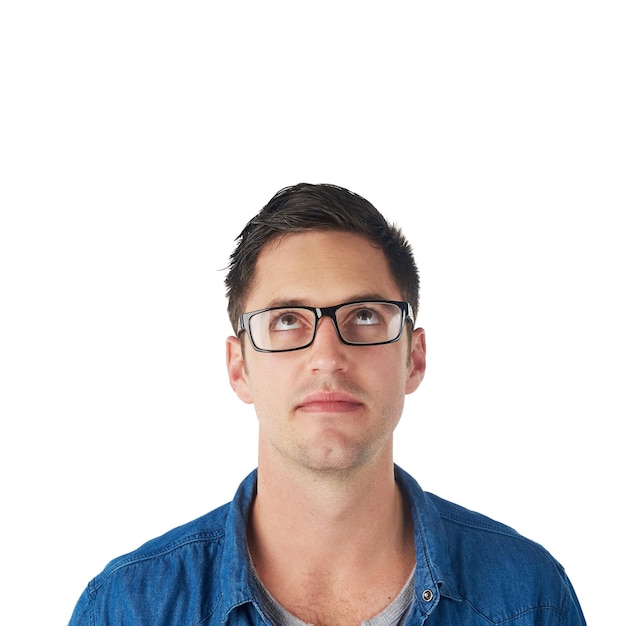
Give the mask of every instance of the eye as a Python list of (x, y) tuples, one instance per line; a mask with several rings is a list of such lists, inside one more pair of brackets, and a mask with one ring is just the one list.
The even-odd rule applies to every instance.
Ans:
[(379, 324), (381, 321), (380, 315), (372, 309), (366, 308), (362, 308), (354, 311), (354, 323), (358, 325), (370, 325)]
[(301, 315), (293, 311), (276, 311), (274, 316), (271, 321), (270, 326), (270, 330), (273, 332), (279, 332), (302, 329), (306, 322), (306, 321)]

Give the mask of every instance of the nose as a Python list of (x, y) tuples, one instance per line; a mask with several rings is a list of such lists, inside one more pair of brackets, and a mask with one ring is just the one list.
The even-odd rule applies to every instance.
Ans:
[(336, 371), (345, 370), (347, 366), (347, 356), (346, 351), (349, 347), (341, 342), (336, 328), (331, 318), (324, 316), (318, 322), (316, 334), (312, 345), (308, 348), (310, 369), (317, 371)]

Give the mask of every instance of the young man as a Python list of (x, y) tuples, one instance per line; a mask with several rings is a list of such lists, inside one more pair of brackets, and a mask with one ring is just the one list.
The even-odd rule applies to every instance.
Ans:
[(401, 416), (405, 395), (416, 390), (425, 372), (425, 337), (423, 329), (413, 327), (418, 308), (419, 281), (413, 255), (400, 231), (390, 226), (367, 200), (336, 186), (303, 184), (280, 191), (244, 229), (232, 256), (228, 278), (229, 313), (236, 335), (227, 339), (227, 363), (231, 385), (242, 401), (254, 404), (259, 424), (258, 470), (245, 479), (232, 502), (113, 561), (89, 585), (77, 604), (70, 626), (256, 624), (484, 626), (498, 624), (513, 626), (579, 626), (585, 624), (576, 596), (561, 566), (542, 548), (499, 523), (423, 492), (415, 481), (393, 463), (393, 431)]

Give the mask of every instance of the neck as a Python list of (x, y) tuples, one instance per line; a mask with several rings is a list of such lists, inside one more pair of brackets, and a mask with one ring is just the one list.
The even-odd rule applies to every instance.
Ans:
[(301, 469), (297, 471), (280, 463), (259, 461), (258, 489), (249, 524), (249, 542), (251, 554), (262, 580), (271, 579), (281, 571), (294, 571), (294, 563), (300, 564), (303, 575), (314, 577), (327, 574), (332, 562), (332, 577), (336, 580), (358, 576), (359, 572), (383, 571), (392, 563), (402, 562), (407, 575), (414, 561), (413, 536), (412, 524), (394, 477), (393, 463), (390, 451), (376, 460), (349, 471), (323, 472)]

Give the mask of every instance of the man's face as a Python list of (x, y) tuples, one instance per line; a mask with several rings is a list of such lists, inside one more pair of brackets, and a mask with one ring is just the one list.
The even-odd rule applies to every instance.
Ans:
[[(321, 471), (348, 470), (383, 455), (391, 457), (393, 431), (401, 415), (405, 395), (419, 387), (425, 368), (425, 343), (423, 329), (414, 330), (410, 345), (405, 336), (395, 343), (375, 346), (349, 346), (341, 343), (330, 318), (322, 317), (312, 346), (299, 351), (278, 353), (259, 353), (253, 349), (244, 332), (240, 341), (245, 344), (245, 356), (237, 339), (230, 337), (226, 347), (231, 384), (243, 402), (254, 403), (260, 426), (259, 463), (277, 461)], [(402, 300), (402, 296), (390, 272), (384, 253), (363, 236), (335, 231), (314, 231), (289, 235), (267, 245), (259, 256), (254, 283), (246, 301), (246, 311), (282, 305), (327, 306), (358, 300)]]

